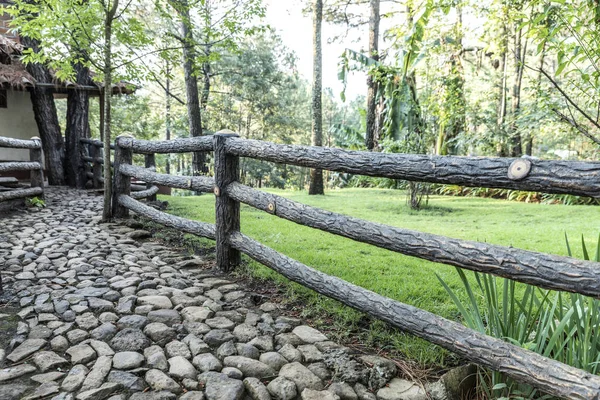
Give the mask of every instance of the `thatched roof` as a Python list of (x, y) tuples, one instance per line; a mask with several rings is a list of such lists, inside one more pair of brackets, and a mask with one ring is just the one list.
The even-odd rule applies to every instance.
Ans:
[[(60, 81), (53, 75), (52, 83), (38, 83), (27, 71), (23, 63), (17, 58), (22, 54), (23, 46), (16, 40), (0, 35), (0, 88), (16, 90), (25, 90), (30, 87), (43, 86), (53, 89), (55, 93), (66, 93), (70, 90), (85, 90), (90, 91), (92, 96), (100, 94), (103, 90), (103, 84), (99, 83), (94, 83), (89, 86), (84, 86), (68, 81)], [(136, 90), (135, 86), (124, 81), (120, 81), (112, 85), (112, 92), (114, 95), (119, 94), (131, 94)]]

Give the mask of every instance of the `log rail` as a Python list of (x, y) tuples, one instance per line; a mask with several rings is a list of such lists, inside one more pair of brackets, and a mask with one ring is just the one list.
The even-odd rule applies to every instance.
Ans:
[(34, 137), (29, 140), (23, 140), (4, 137), (0, 137), (0, 148), (29, 149), (30, 161), (19, 162), (15, 161), (4, 162), (0, 162), (0, 172), (30, 171), (30, 188), (24, 188), (22, 187), (11, 190), (0, 192), (0, 202), (32, 197), (38, 196), (44, 198), (44, 163), (41, 140), (37, 137)]
[[(398, 302), (318, 271), (275, 251), (240, 233), (239, 204), (243, 203), (276, 216), (310, 227), (400, 253), (444, 264), (504, 277), (548, 289), (572, 292), (600, 298), (600, 263), (418, 232), (363, 220), (301, 204), (285, 198), (253, 189), (239, 183), (238, 157), (249, 157), (269, 161), (364, 175), (419, 181), (573, 194), (600, 198), (600, 163), (469, 157), (441, 157), (347, 151), (338, 149), (283, 145), (243, 139), (229, 132), (207, 137), (157, 142), (141, 141), (129, 138), (117, 140), (117, 149), (123, 156), (114, 163), (118, 178), (115, 186), (114, 215), (124, 217), (131, 211), (170, 227), (216, 241), (218, 267), (229, 272), (238, 265), (242, 253), (300, 284), (456, 353), (468, 360), (500, 372), (551, 395), (572, 399), (600, 399), (600, 377), (550, 359), (409, 305)], [(131, 177), (150, 183), (214, 193), (216, 198), (216, 221), (214, 225), (188, 220), (158, 211), (135, 200), (127, 183)], [(174, 152), (215, 151), (215, 178), (171, 176), (157, 173), (151, 169), (129, 165), (133, 151), (148, 154)]]

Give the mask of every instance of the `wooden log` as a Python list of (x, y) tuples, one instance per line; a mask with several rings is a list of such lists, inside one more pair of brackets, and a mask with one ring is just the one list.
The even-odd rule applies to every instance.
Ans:
[(239, 179), (239, 158), (236, 156), (228, 155), (225, 150), (225, 146), (227, 141), (238, 136), (234, 134), (216, 134), (213, 136), (214, 142), (214, 160), (216, 205), (215, 209), (216, 243), (216, 260), (218, 268), (225, 272), (233, 271), (241, 262), (240, 253), (229, 245), (228, 240), (229, 233), (240, 231), (240, 203), (236, 201), (228, 196), (225, 189), (229, 184)]
[(180, 231), (215, 240), (215, 225), (196, 221), (192, 221), (165, 213), (157, 210), (138, 201), (127, 195), (121, 195), (119, 198), (119, 203), (137, 214), (145, 217), (163, 225), (174, 228)]
[[(530, 159), (442, 156), (435, 156), (408, 154), (395, 154), (352, 151), (332, 148), (286, 145), (237, 138), (227, 142), (226, 149), (228, 154), (259, 159), (278, 163), (289, 164), (347, 173), (412, 181), (452, 184), (475, 187), (504, 188), (518, 190), (600, 197), (600, 162), (554, 161)], [(517, 162), (524, 164), (531, 163), (530, 169), (525, 178), (513, 173), (509, 178), (510, 166)]]
[(100, 188), (102, 185), (101, 178), (102, 180), (102, 168), (104, 155), (101, 147), (93, 145), (90, 145), (90, 157), (92, 160), (92, 180), (93, 188)]
[(380, 319), (396, 327), (449, 350), (470, 361), (503, 373), (520, 382), (528, 384), (549, 394), (568, 399), (597, 399), (600, 392), (600, 377), (584, 371), (544, 357), (535, 353), (468, 328), (458, 323), (448, 320), (429, 312), (385, 297), (308, 267), (301, 263), (283, 255), (238, 232), (233, 232), (229, 238), (229, 243), (235, 248), (293, 281), (360, 311)]
[(38, 196), (43, 196), (43, 188), (39, 187), (30, 187), (32, 188), (19, 189), (15, 189), (10, 191), (4, 192), (0, 192), (0, 202), (17, 199)]
[(0, 172), (16, 171), (33, 170), (38, 170), (42, 169), (42, 164), (35, 162), (0, 162)]
[[(156, 167), (155, 154), (153, 153), (148, 153), (150, 154), (145, 154), (145, 165), (146, 169), (149, 169), (153, 171), (156, 171)], [(148, 201), (156, 201), (156, 194), (158, 191), (158, 187), (157, 190), (146, 197)], [(148, 182), (147, 183), (147, 190), (149, 190), (154, 187), (152, 183)]]
[[(130, 196), (134, 199), (147, 199), (147, 201), (156, 201), (156, 195), (160, 189), (156, 186), (149, 186), (151, 187), (147, 189), (142, 191), (132, 192)], [(154, 198), (154, 200), (151, 199)]]
[[(41, 165), (45, 164), (42, 152), (42, 146), (41, 141), (38, 137), (34, 137), (30, 140), (35, 143), (37, 146), (29, 149), (30, 157), (30, 162), (36, 162)], [(30, 170), (30, 183), (31, 187), (37, 187), (42, 188), (42, 192), (41, 196), (43, 199), (44, 177), (44, 173), (42, 168), (38, 169)]]
[(9, 148), (32, 149), (37, 149), (41, 148), (41, 142), (37, 141), (29, 140), (24, 140), (5, 137), (0, 137), (0, 147)]
[(201, 136), (199, 137), (184, 138), (165, 141), (157, 141), (135, 140), (131, 143), (125, 144), (136, 153), (146, 154), (149, 153), (179, 153), (205, 151), (213, 151), (213, 141), (212, 136)]
[(119, 165), (132, 164), (133, 154), (131, 147), (127, 147), (126, 144), (130, 144), (134, 139), (130, 136), (120, 136), (116, 138), (116, 146), (114, 160), (115, 167), (112, 203), (112, 217), (117, 218), (128, 218), (128, 209), (120, 204), (118, 200), (119, 196), (124, 195), (130, 195), (131, 191), (131, 185), (130, 178), (119, 173)]
[(187, 189), (202, 192), (213, 192), (215, 184), (214, 178), (201, 176), (189, 177), (191, 176), (175, 176), (167, 174), (160, 174), (155, 172), (138, 166), (128, 165), (121, 165), (120, 168), (121, 173), (134, 178), (147, 182), (159, 185), (162, 185), (174, 188)]
[[(82, 138), (79, 140), (83, 143), (90, 144), (100, 148), (104, 148), (104, 145), (102, 141), (95, 139)], [(114, 150), (115, 149), (115, 145), (111, 143), (110, 148)]]
[(600, 299), (600, 263), (518, 249), (515, 248), (450, 238), (367, 221), (320, 209), (299, 203), (285, 198), (253, 189), (235, 182), (227, 187), (226, 192), (233, 199), (299, 224), (307, 226), (410, 256), (455, 266), (475, 271), (487, 273), (548, 289), (580, 293)]

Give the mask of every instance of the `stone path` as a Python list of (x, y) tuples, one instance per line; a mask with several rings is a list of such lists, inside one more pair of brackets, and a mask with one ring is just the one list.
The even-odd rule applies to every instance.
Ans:
[[(396, 378), (396, 365), (389, 360), (374, 356), (357, 356), (299, 320), (285, 315), (272, 302), (256, 307), (250, 295), (239, 284), (206, 269), (206, 260), (179, 252), (152, 241), (136, 241), (148, 234), (122, 225), (100, 223), (101, 199), (82, 191), (54, 188), (47, 191), (47, 208), (0, 216), (0, 271), (3, 277), (5, 292), (16, 304), (15, 316), (0, 307), (0, 322), (13, 322), (13, 328), (0, 333), (0, 380), (0, 399), (109, 400), (172, 399), (245, 400), (292, 399), (345, 400), (427, 399), (427, 395), (421, 386)], [(427, 388), (433, 398), (446, 398), (439, 384)]]

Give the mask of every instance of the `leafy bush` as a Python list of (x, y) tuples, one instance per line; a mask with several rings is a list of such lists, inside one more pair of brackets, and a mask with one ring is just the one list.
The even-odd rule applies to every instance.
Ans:
[[(600, 301), (577, 294), (568, 294), (544, 290), (530, 285), (520, 284), (508, 279), (502, 279), (486, 274), (474, 273), (476, 285), (472, 285), (463, 270), (456, 268), (468, 297), (467, 301), (461, 301), (454, 291), (438, 276), (438, 278), (456, 305), (465, 325), (480, 332), (507, 341), (545, 356), (584, 370), (598, 375), (600, 362)], [(520, 384), (500, 373), (479, 368), (479, 389), (481, 397), (491, 399), (524, 398), (531, 399), (549, 399), (553, 397), (540, 394), (537, 390), (527, 385)], [(582, 237), (583, 259), (590, 260), (586, 244)], [(600, 236), (594, 260), (600, 262)], [(573, 256), (567, 237), (566, 242), (569, 256)], [(483, 304), (482, 311), (479, 304)]]
[(46, 204), (44, 200), (37, 197), (31, 197), (33, 198), (28, 198), (26, 201), (27, 206), (29, 207), (42, 208), (46, 207)]

